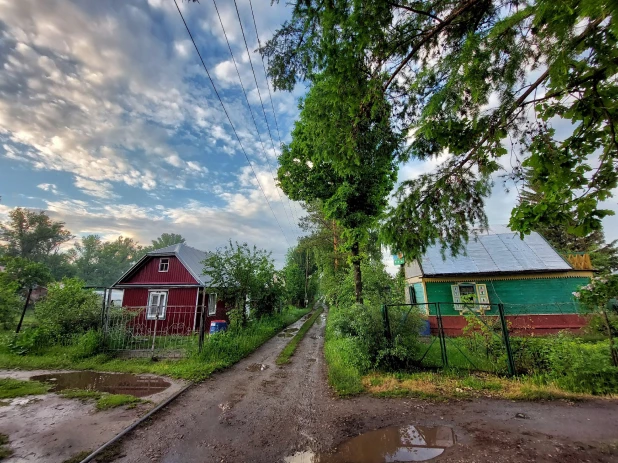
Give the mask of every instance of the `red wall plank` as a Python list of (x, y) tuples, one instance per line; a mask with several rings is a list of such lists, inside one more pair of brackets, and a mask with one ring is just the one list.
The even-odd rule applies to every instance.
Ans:
[[(577, 331), (586, 325), (586, 319), (576, 314), (558, 314), (554, 315), (536, 315), (514, 316), (505, 316), (510, 326), (509, 331), (511, 335), (540, 335), (557, 333), (564, 330), (573, 331)], [(443, 316), (442, 321), (445, 335), (450, 336), (461, 336), (463, 333), (463, 328), (467, 326), (467, 320), (462, 316)], [(430, 316), (429, 318), (432, 334), (438, 334), (437, 316)]]
[[(168, 299), (165, 319), (156, 321), (156, 330), (157, 334), (189, 334), (194, 330), (195, 312), (195, 308), (198, 288), (171, 288), (168, 290)], [(147, 320), (145, 307), (148, 303), (148, 288), (130, 288), (124, 290), (123, 305), (128, 310), (140, 311), (139, 315), (132, 321), (133, 330), (136, 335), (150, 335), (154, 332), (155, 320)]]
[(150, 257), (144, 262), (136, 272), (130, 274), (128, 278), (124, 279), (119, 283), (124, 284), (197, 284), (196, 280), (178, 259), (174, 256), (164, 257), (169, 259), (169, 268), (168, 272), (158, 272), (160, 257)]

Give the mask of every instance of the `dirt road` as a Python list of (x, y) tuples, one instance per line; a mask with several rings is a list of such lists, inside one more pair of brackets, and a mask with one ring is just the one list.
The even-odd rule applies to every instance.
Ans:
[(251, 462), (316, 461), (298, 454), (290, 461), (289, 456), (305, 451), (326, 452), (350, 438), (374, 429), (397, 425), (452, 426), (458, 441), (435, 461), (462, 462), (605, 462), (618, 461), (618, 401), (598, 401), (575, 404), (561, 402), (527, 403), (496, 400), (460, 401), (434, 405), (423, 400), (381, 399), (364, 396), (346, 400), (336, 399), (328, 389), (322, 352), (324, 325), (323, 315), (300, 344), (291, 364), (281, 367), (275, 365), (275, 358), (290, 338), (276, 337), (232, 368), (191, 389), (149, 423), (122, 442), (121, 462)]

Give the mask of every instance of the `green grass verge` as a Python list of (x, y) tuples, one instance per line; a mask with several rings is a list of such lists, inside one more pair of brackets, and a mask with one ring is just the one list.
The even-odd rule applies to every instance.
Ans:
[(0, 369), (64, 369), (121, 372), (138, 374), (149, 373), (167, 376), (174, 378), (195, 381), (200, 381), (209, 377), (213, 372), (227, 368), (251, 353), (287, 326), (293, 323), (306, 314), (309, 310), (290, 307), (279, 314), (251, 322), (248, 326), (235, 332), (230, 331), (207, 337), (202, 354), (191, 352), (189, 357), (179, 360), (119, 359), (109, 355), (101, 354), (78, 360), (74, 359), (75, 346), (53, 346), (38, 354), (18, 355), (11, 352), (5, 346), (0, 346)]
[(96, 406), (97, 410), (105, 410), (126, 405), (135, 405), (144, 401), (143, 400), (135, 396), (123, 394), (111, 394), (97, 391), (77, 389), (69, 389), (58, 392), (58, 394), (65, 398), (80, 400), (86, 402), (92, 400), (96, 401)]
[[(458, 371), (448, 370), (441, 372), (396, 373), (372, 373), (362, 378), (362, 383), (364, 390), (375, 396), (384, 397), (410, 397), (440, 401), (451, 399), (492, 398), (533, 401), (544, 400), (566, 400), (575, 401), (594, 398), (599, 398), (590, 394), (574, 393), (565, 390), (554, 383), (543, 381), (539, 378), (533, 377), (507, 378), (487, 373), (470, 373)], [(613, 396), (604, 396), (609, 398)]]
[(276, 360), (276, 364), (281, 365), (289, 362), (291, 357), (297, 349), (298, 345), (323, 311), (323, 308), (319, 308), (310, 318), (306, 320), (298, 331), (295, 335), (280, 353)]
[(44, 394), (49, 391), (49, 386), (41, 382), (20, 380), (9, 378), (0, 379), (0, 399), (6, 399), (20, 397), (30, 395), (35, 395)]

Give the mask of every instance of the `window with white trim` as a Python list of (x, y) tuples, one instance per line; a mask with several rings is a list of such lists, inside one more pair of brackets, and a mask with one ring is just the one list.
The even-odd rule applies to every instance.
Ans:
[(157, 319), (160, 320), (165, 319), (166, 313), (168, 293), (167, 291), (149, 291), (149, 297), (146, 316), (147, 320), (153, 320)]
[(215, 315), (216, 313), (217, 294), (215, 293), (210, 293), (212, 294), (208, 294), (208, 315)]
[(168, 272), (169, 268), (169, 258), (161, 258), (159, 262), (159, 272)]
[(488, 293), (486, 284), (470, 283), (466, 282), (464, 283), (459, 283), (451, 286), (455, 311), (456, 310), (463, 311), (467, 310), (482, 311), (484, 312), (490, 310)]

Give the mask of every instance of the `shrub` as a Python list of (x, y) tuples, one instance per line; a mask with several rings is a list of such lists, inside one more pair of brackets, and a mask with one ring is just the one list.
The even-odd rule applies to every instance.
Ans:
[(91, 330), (78, 337), (71, 355), (72, 360), (79, 360), (90, 357), (102, 352), (104, 339), (102, 333), (97, 330)]
[(5, 329), (14, 328), (14, 324), (16, 319), (19, 314), (20, 308), (23, 304), (22, 300), (17, 293), (19, 286), (17, 283), (11, 281), (4, 275), (0, 271), (0, 325)]
[(585, 343), (581, 340), (567, 335), (560, 335), (554, 339), (549, 355), (549, 375), (561, 387), (573, 392), (586, 392), (594, 394), (605, 394), (618, 392), (618, 368), (613, 366), (608, 353), (610, 348), (608, 341), (593, 343)]
[(81, 334), (98, 327), (100, 323), (101, 309), (100, 298), (92, 291), (84, 289), (84, 282), (78, 279), (63, 279), (62, 283), (54, 283), (49, 286), (47, 297), (36, 305), (35, 314), (39, 322), (49, 333), (52, 339), (57, 341), (61, 338), (77, 334)]
[(25, 355), (30, 353), (34, 353), (50, 344), (50, 337), (48, 331), (40, 327), (28, 327), (12, 338), (8, 344), (8, 347), (11, 352), (18, 355)]

